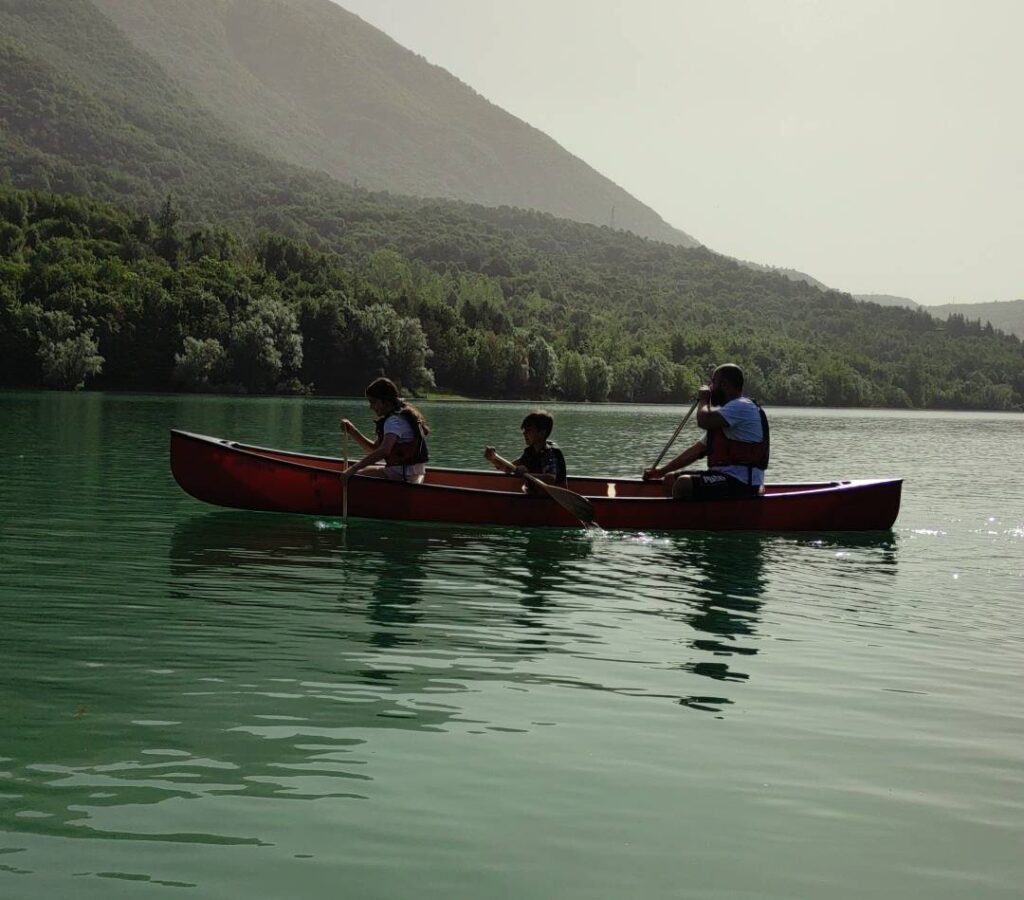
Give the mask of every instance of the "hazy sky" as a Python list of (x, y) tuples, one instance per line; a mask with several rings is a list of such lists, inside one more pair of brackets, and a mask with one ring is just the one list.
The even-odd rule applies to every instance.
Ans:
[(713, 250), (748, 260), (800, 269), (843, 291), (902, 295), (926, 304), (1024, 298), (1024, 3), (1007, 0), (408, 0), (337, 0), (340, 4), (472, 86), (483, 96), (536, 127)]

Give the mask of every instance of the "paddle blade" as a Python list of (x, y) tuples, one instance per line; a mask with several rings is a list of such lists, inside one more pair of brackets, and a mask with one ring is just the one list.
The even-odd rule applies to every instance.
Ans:
[[(542, 480), (531, 474), (527, 473), (522, 475), (524, 480), (538, 489), (542, 490), (586, 526), (596, 525), (593, 508), (590, 502), (586, 498), (567, 489), (559, 487)], [(513, 465), (495, 454), (494, 459), (508, 469)]]
[(594, 523), (594, 512), (592, 504), (585, 497), (563, 488), (536, 479), (535, 482), (547, 492), (550, 497), (583, 523), (588, 524)]

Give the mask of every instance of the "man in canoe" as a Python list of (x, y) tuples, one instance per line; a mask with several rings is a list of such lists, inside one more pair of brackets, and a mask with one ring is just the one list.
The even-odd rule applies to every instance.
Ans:
[[(725, 363), (714, 370), (710, 385), (701, 387), (698, 394), (696, 420), (699, 427), (705, 429), (705, 435), (664, 466), (647, 468), (643, 476), (645, 480), (664, 479), (666, 493), (676, 499), (690, 500), (740, 499), (758, 496), (762, 491), (769, 455), (769, 432), (767, 419), (762, 409), (743, 394), (744, 377), (740, 366)], [(707, 455), (709, 468), (703, 472), (672, 474)]]
[(353, 437), (366, 453), (364, 457), (347, 468), (341, 475), (343, 480), (360, 471), (364, 474), (415, 483), (423, 482), (429, 455), (426, 440), (430, 430), (422, 414), (414, 407), (404, 402), (399, 395), (396, 385), (389, 379), (381, 377), (375, 380), (367, 387), (365, 393), (370, 407), (376, 417), (375, 426), (376, 430), (375, 439), (371, 440), (362, 434), (349, 419), (342, 419), (340, 424), (344, 433)]
[(526, 415), (521, 424), (525, 447), (521, 455), (511, 463), (499, 456), (493, 446), (485, 447), (483, 454), (496, 468), (510, 475), (520, 475), (528, 473), (547, 483), (565, 487), (566, 483), (566, 465), (563, 453), (549, 438), (553, 428), (553, 417), (545, 410), (536, 410)]

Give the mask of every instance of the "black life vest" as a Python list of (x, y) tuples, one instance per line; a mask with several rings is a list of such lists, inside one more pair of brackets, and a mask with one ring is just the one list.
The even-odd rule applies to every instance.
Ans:
[(524, 465), (529, 473), (537, 475), (548, 474), (555, 476), (557, 484), (561, 485), (565, 483), (566, 477), (566, 463), (561, 449), (552, 441), (548, 441), (544, 449), (538, 452), (530, 446), (526, 447), (516, 463)]
[(385, 421), (392, 416), (400, 416), (410, 424), (416, 437), (413, 441), (395, 443), (392, 450), (385, 458), (385, 464), (389, 466), (406, 466), (429, 462), (429, 453), (426, 438), (414, 413), (405, 406), (375, 420), (376, 435), (378, 445), (383, 441)]
[(770, 453), (770, 432), (767, 418), (762, 407), (753, 400), (758, 409), (762, 430), (762, 440), (758, 442), (740, 441), (728, 438), (722, 429), (708, 430), (706, 453), (709, 469), (727, 466), (746, 466), (748, 470), (748, 484), (752, 483), (752, 469), (768, 469)]

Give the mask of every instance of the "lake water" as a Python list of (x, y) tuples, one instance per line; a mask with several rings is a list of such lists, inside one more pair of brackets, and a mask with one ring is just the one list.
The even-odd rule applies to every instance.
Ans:
[[(904, 475), (904, 505), (892, 533), (808, 535), (591, 533), (352, 522), (215, 510), (181, 493), (168, 472), (167, 433), (172, 426), (270, 446), (337, 454), (339, 415), (370, 425), (365, 403), (348, 401), (0, 393), (0, 898), (407, 898), (1018, 898), (1024, 875), (1024, 416), (819, 410), (774, 410), (772, 480)], [(683, 412), (679, 408), (554, 406), (557, 439), (575, 472), (636, 473), (655, 457)], [(515, 453), (525, 404), (426, 403), (437, 464), (478, 466), (484, 443)]]

